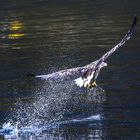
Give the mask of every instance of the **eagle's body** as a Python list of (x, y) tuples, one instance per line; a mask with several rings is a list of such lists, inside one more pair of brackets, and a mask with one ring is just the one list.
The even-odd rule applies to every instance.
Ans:
[(119, 48), (128, 40), (129, 40), (132, 35), (134, 32), (135, 27), (137, 20), (136, 16), (135, 15), (134, 20), (129, 30), (122, 40), (116, 46), (106, 53), (99, 59), (87, 65), (86, 66), (73, 68), (59, 71), (51, 74), (43, 75), (39, 75), (35, 76), (35, 77), (47, 80), (48, 79), (55, 79), (69, 77), (75, 77), (75, 83), (80, 87), (91, 87), (96, 86), (96, 82), (95, 82), (100, 72), (101, 68), (102, 68), (108, 65), (107, 64), (106, 62), (105, 64), (105, 60), (113, 53)]
[(96, 85), (95, 81), (98, 76), (100, 72), (101, 68), (107, 66), (107, 63), (103, 62), (101, 62), (101, 64), (97, 66), (97, 67), (92, 69), (92, 68), (88, 70), (80, 77), (74, 80), (76, 84), (80, 87), (83, 87), (81, 86), (86, 87), (90, 88), (92, 86), (96, 86)]

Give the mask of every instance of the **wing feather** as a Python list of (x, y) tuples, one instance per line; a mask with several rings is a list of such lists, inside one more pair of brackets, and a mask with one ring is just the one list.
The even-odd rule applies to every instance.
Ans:
[(87, 66), (86, 68), (84, 67), (75, 67), (77, 68), (73, 68), (59, 71), (51, 74), (43, 75), (37, 75), (34, 77), (39, 78), (46, 80), (49, 79), (58, 79), (68, 77), (77, 75), (75, 76), (78, 77), (78, 76), (84, 74), (87, 70)]
[(96, 69), (96, 68), (98, 65), (99, 64), (104, 61), (113, 53), (120, 47), (128, 40), (129, 40), (132, 35), (134, 32), (137, 21), (137, 17), (135, 16), (132, 24), (129, 30), (122, 40), (113, 48), (102, 56), (101, 58), (83, 67), (79, 67), (63, 70), (50, 74), (44, 75), (39, 75), (35, 76), (35, 77), (47, 80), (48, 79), (59, 79), (72, 76), (78, 77), (84, 74), (87, 70), (92, 69)]
[(112, 54), (119, 48), (123, 45), (124, 45), (126, 41), (130, 39), (134, 32), (136, 25), (137, 21), (137, 17), (135, 16), (132, 24), (130, 28), (127, 33), (119, 43), (113, 48), (102, 56), (99, 60), (99, 62), (103, 62), (104, 61)]

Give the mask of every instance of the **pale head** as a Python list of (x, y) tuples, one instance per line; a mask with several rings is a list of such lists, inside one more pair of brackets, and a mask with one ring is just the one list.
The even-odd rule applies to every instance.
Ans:
[(100, 68), (106, 67), (107, 65), (107, 63), (103, 62), (100, 64)]

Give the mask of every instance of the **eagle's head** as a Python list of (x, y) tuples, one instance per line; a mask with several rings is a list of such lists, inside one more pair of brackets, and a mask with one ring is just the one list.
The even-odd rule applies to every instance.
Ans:
[(102, 62), (99, 67), (100, 67), (100, 69), (107, 66), (107, 63), (103, 62)]

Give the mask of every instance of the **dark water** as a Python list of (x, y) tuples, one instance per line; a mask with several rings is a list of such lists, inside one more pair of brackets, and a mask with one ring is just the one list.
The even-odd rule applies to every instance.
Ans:
[(99, 140), (103, 139), (112, 140), (119, 139), (136, 140), (140, 140), (140, 69), (139, 65), (140, 55), (139, 36), (140, 38), (139, 27), (139, 23), (134, 37), (129, 41), (115, 54), (108, 60), (108, 67), (101, 72), (97, 82), (104, 91), (100, 89), (98, 90), (93, 89), (91, 90), (80, 89), (74, 85), (71, 80), (57, 81), (43, 81), (33, 78), (27, 78), (26, 74), (30, 73), (39, 74), (45, 74), (54, 72), (62, 69), (85, 65), (99, 58), (107, 51), (119, 42), (122, 37), (127, 31), (134, 15), (140, 16), (140, 0), (110, 0), (106, 1), (100, 0), (45, 0), (16, 0), (12, 1), (8, 0), (1, 0), (0, 3), (0, 127), (10, 122), (14, 126), (18, 121), (18, 133), (13, 136), (10, 134), (0, 136), (0, 140), (14, 138), (25, 140), (31, 139), (42, 140), (90, 140), (94, 139)]

